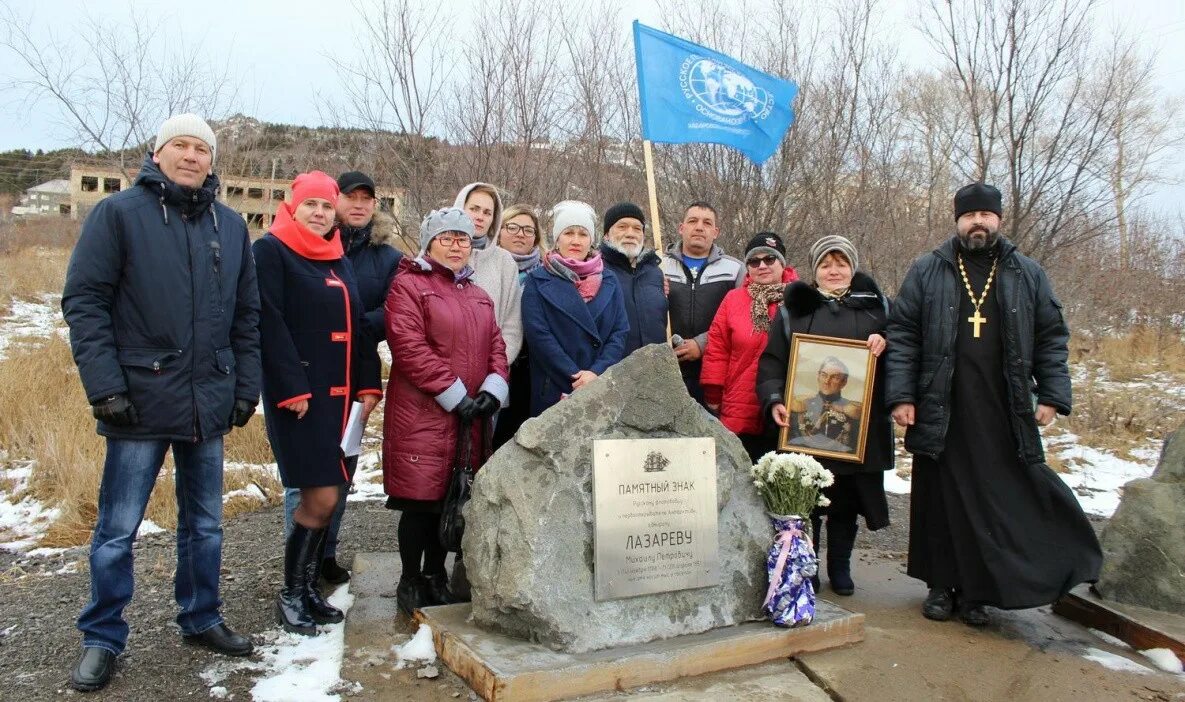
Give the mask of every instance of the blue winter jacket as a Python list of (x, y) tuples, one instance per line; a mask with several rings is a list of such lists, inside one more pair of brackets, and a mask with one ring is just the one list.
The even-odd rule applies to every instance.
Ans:
[(531, 416), (537, 416), (560, 400), (562, 394), (572, 393), (572, 376), (582, 369), (600, 375), (622, 359), (629, 326), (621, 289), (614, 274), (604, 274), (599, 290), (594, 298), (585, 304), (573, 283), (548, 271), (544, 265), (528, 274), (522, 296), (522, 312), (525, 338), (530, 349)]
[(388, 214), (376, 212), (370, 223), (357, 229), (343, 225), (339, 227), (346, 255), (351, 262), (364, 312), (364, 319), (371, 337), (375, 343), (383, 341), (386, 335), (385, 314), (385, 302), (403, 254), (389, 244), (393, 236), (394, 222)]
[(632, 265), (626, 255), (602, 242), (600, 249), (607, 273), (613, 273), (621, 287), (629, 324), (629, 330), (623, 353), (623, 358), (644, 345), (667, 342), (667, 321), (668, 305), (664, 289), (664, 276), (660, 266), (660, 259), (653, 250), (644, 251)]
[(211, 174), (200, 189), (183, 188), (167, 179), (148, 154), (133, 187), (101, 200), (88, 215), (69, 263), (62, 303), (73, 353), (88, 400), (93, 404), (115, 394), (127, 394), (138, 411), (139, 424), (123, 428), (98, 422), (98, 434), (114, 438), (200, 441), (227, 433), (235, 398), (257, 403), (261, 380), (259, 324), (260, 301), (244, 218), (215, 199), (219, 180)]

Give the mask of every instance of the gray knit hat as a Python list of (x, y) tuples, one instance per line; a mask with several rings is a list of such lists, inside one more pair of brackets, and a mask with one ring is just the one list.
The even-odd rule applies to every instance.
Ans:
[(584, 202), (572, 200), (565, 200), (555, 205), (551, 210), (552, 226), (550, 235), (548, 239), (548, 249), (554, 249), (559, 236), (565, 229), (575, 226), (582, 227), (589, 233), (591, 241), (591, 248), (595, 249), (599, 244), (601, 232), (596, 228), (596, 214), (592, 206)]
[(855, 248), (849, 239), (839, 235), (829, 235), (818, 240), (810, 248), (809, 253), (812, 274), (816, 271), (820, 263), (829, 253), (838, 252), (844, 256), (850, 264), (853, 271), (857, 270), (859, 266), (858, 256)]
[(427, 250), (432, 240), (441, 234), (449, 231), (462, 233), (472, 239), (474, 235), (474, 229), (472, 219), (459, 207), (449, 207), (431, 211), (423, 220), (420, 229), (420, 248), (419, 255), (423, 255)]
[(212, 161), (216, 160), (217, 140), (212, 129), (204, 119), (194, 113), (185, 113), (170, 117), (163, 123), (158, 131), (153, 150), (154, 154), (158, 153), (168, 142), (177, 137), (186, 136), (196, 138), (204, 142), (209, 146), (211, 151)]

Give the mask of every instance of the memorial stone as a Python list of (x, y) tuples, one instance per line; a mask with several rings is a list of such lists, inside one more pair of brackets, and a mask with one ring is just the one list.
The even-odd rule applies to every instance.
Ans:
[[(772, 531), (748, 472), (750, 463), (740, 441), (688, 396), (672, 351), (662, 344), (641, 349), (540, 416), (525, 423), (512, 442), (505, 444), (478, 473), (466, 511), (465, 560), (473, 592), (472, 619), (477, 625), (566, 652), (578, 653), (696, 633), (762, 618), (761, 603), (766, 590), (765, 553)], [(672, 439), (705, 438), (714, 440), (716, 550), (715, 584), (598, 600), (595, 584), (595, 506), (593, 482), (593, 441), (611, 439)], [(650, 462), (663, 460), (644, 454)]]
[(1103, 532), (1101, 542), (1104, 555), (1103, 567), (1096, 590), (1107, 599), (1185, 616), (1185, 508), (1185, 433), (1179, 429), (1167, 438), (1157, 469), (1150, 478), (1131, 481), (1124, 486), (1120, 505)]

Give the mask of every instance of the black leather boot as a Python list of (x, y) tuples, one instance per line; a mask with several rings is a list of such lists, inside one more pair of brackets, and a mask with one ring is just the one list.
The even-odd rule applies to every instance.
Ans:
[(350, 580), (350, 571), (340, 566), (335, 557), (324, 557), (321, 562), (321, 576), (324, 581), (329, 584), (344, 584)]
[(461, 553), (457, 553), (451, 578), (448, 579), (448, 590), (452, 599), (452, 603), (463, 603), (471, 601), (471, 591), (463, 558)]
[(931, 587), (922, 607), (923, 617), (936, 621), (945, 621), (951, 618), (955, 605), (955, 599), (953, 591), (945, 588)]
[(426, 582), (422, 575), (417, 574), (410, 576), (402, 576), (397, 586), (396, 594), (397, 604), (400, 610), (409, 617), (413, 616), (414, 611), (427, 603)]
[(443, 572), (438, 573), (426, 574), (423, 575), (425, 601), (424, 606), (432, 606), (454, 604), (456, 601), (450, 592), (448, 576)]
[(850, 574), (850, 559), (858, 526), (857, 521), (838, 520), (833, 516), (829, 516), (827, 524), (827, 537), (828, 541), (827, 556), (827, 569), (830, 586), (835, 593), (842, 596), (849, 596), (854, 594), (855, 586)]
[(306, 563), (305, 595), (310, 616), (318, 624), (330, 624), (339, 623), (344, 620), (344, 613), (339, 609), (329, 604), (324, 598), (319, 587), (324, 550), (328, 528), (313, 530), (316, 539), (314, 556)]
[(310, 615), (305, 594), (305, 582), (309, 561), (316, 556), (316, 545), (313, 531), (296, 522), (285, 543), (284, 584), (277, 598), (276, 609), (278, 623), (288, 632), (311, 636), (316, 634), (316, 624)]
[[(819, 559), (821, 527), (821, 518), (813, 516), (810, 519), (812, 530), (812, 543), (815, 553), (817, 564)], [(817, 570), (815, 575), (811, 576), (810, 580), (812, 584), (813, 590), (816, 595), (820, 592), (821, 584), (818, 572)]]

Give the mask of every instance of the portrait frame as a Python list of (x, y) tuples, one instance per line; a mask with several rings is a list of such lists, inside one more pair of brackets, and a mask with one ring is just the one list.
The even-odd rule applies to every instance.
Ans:
[[(877, 359), (867, 347), (866, 341), (817, 335), (794, 333), (792, 341), (784, 398), (789, 417), (789, 426), (780, 429), (777, 450), (784, 452), (796, 452), (819, 457), (859, 463), (863, 462), (867, 441)], [(824, 402), (824, 382), (839, 385), (838, 395), (840, 399), (834, 404)], [(848, 371), (840, 381), (835, 377), (840, 370), (841, 365)], [(830, 372), (824, 373), (825, 365)]]

